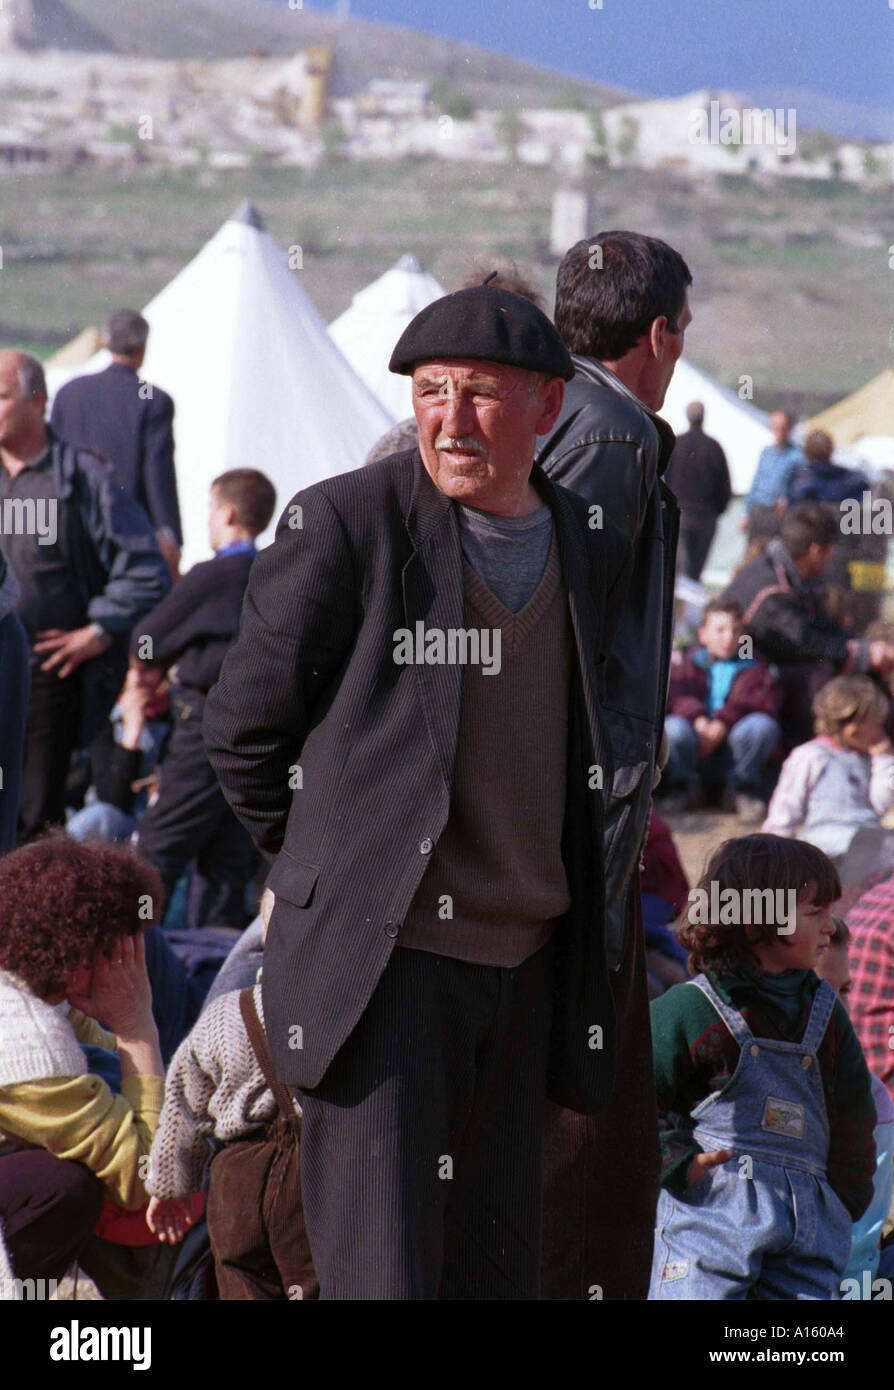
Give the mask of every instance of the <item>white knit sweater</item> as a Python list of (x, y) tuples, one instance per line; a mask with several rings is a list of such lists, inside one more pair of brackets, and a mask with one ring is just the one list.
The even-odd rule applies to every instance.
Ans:
[[(82, 1075), (87, 1071), (86, 1059), (67, 1016), (68, 1004), (52, 1006), (39, 999), (20, 978), (10, 972), (0, 970), (0, 1086), (16, 1085), (56, 1076)], [(0, 1301), (21, 1298), (15, 1280), (0, 1226)]]
[[(201, 1191), (211, 1136), (223, 1142), (239, 1139), (266, 1124), (278, 1112), (275, 1100), (265, 1081), (242, 1019), (239, 1002), (240, 990), (224, 993), (207, 1006), (175, 1054), (167, 1071), (164, 1103), (152, 1147), (146, 1188), (152, 1195), (162, 1199), (186, 1196)], [(254, 1003), (263, 1026), (261, 983), (254, 985)]]
[(83, 1075), (87, 1070), (86, 1059), (67, 1016), (68, 1003), (52, 1006), (39, 999), (20, 978), (9, 972), (0, 970), (0, 1086), (16, 1085), (56, 1076)]

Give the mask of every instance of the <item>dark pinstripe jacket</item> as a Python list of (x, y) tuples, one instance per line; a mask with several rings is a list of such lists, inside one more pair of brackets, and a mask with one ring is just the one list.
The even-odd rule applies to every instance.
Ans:
[[(363, 1013), (399, 937), (401, 924), (448, 817), (462, 696), (462, 666), (394, 663), (394, 633), (401, 628), (462, 628), (464, 607), (461, 546), (455, 506), (430, 480), (416, 449), (305, 489), (285, 510), (273, 545), (259, 554), (252, 568), (237, 639), (205, 704), (204, 729), (209, 756), (230, 805), (273, 865), (268, 881), (276, 896), (264, 962), (264, 1015), (276, 1065), (283, 1081), (305, 1088), (316, 1086)], [(562, 1104), (587, 1113), (605, 1102), (611, 1089), (614, 1055), (614, 1016), (604, 957), (602, 930), (603, 792), (612, 782), (611, 756), (598, 709), (600, 670), (629, 582), (630, 545), (618, 530), (589, 528), (587, 504), (534, 469), (532, 480), (552, 508), (576, 648), (570, 717), (566, 813), (562, 844), (573, 906), (557, 930), (555, 1017), (549, 1093)]]

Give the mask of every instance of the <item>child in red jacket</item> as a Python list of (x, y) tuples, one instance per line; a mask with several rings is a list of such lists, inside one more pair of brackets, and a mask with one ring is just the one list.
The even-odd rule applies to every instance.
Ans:
[(698, 633), (699, 646), (673, 654), (665, 726), (670, 752), (662, 779), (672, 794), (665, 802), (665, 810), (694, 809), (703, 803), (705, 786), (724, 785), (722, 806), (751, 822), (762, 820), (766, 810), (766, 768), (780, 740), (779, 712), (780, 694), (775, 674), (761, 656), (755, 656), (751, 639), (743, 633), (740, 608), (729, 601), (718, 597), (707, 604)]

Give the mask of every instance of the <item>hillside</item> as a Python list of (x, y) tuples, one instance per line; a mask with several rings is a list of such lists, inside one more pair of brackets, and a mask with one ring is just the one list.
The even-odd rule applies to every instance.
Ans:
[(36, 44), (53, 45), (62, 29), (59, 12), (67, 8), (73, 33), (78, 25), (97, 36), (97, 46), (136, 56), (189, 60), (244, 56), (253, 50), (286, 55), (313, 43), (327, 43), (335, 49), (333, 95), (349, 95), (364, 88), (370, 77), (441, 78), (451, 87), (461, 88), (473, 101), (499, 107), (512, 100), (524, 105), (546, 105), (573, 90), (592, 105), (620, 99), (625, 93), (598, 83), (575, 81), (551, 70), (478, 48), (404, 28), (356, 18), (343, 19), (308, 7), (296, 10), (258, 0), (113, 0), (31, 0)]
[[(144, 305), (199, 249), (244, 196), (255, 202), (281, 246), (303, 246), (302, 282), (328, 322), (347, 307), (353, 294), (410, 250), (448, 287), (466, 273), (470, 255), (502, 252), (532, 263), (551, 304), (556, 263), (547, 250), (554, 174), (539, 167), (454, 165), (416, 160), (364, 163), (334, 159), (313, 171), (261, 169), (133, 177), (86, 169), (64, 179), (19, 178), (14, 205), (0, 209), (0, 243), (4, 251), (0, 343), (30, 343), (47, 352), (88, 323), (99, 323), (115, 304)], [(689, 359), (734, 387), (743, 373), (753, 376), (756, 404), (772, 405), (782, 398), (814, 410), (857, 387), (886, 366), (890, 303), (884, 249), (872, 229), (890, 224), (891, 195), (806, 182), (757, 189), (744, 179), (693, 188), (669, 173), (594, 170), (588, 182), (595, 227), (630, 226), (664, 237), (684, 253), (692, 269), (695, 320), (686, 340)]]

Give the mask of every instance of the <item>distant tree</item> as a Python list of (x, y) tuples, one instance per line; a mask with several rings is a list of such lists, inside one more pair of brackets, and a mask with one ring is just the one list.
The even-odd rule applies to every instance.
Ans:
[(838, 143), (834, 136), (825, 131), (819, 130), (812, 130), (804, 133), (797, 139), (797, 151), (801, 158), (809, 163), (822, 159), (830, 158), (836, 154)]
[(320, 133), (326, 158), (340, 157), (344, 152), (344, 148), (347, 138), (342, 122), (334, 117), (323, 122)]
[(607, 160), (608, 152), (608, 143), (602, 109), (597, 107), (589, 110), (588, 114), (591, 130), (593, 148), (590, 157), (594, 163), (604, 164)]
[(474, 118), (476, 108), (470, 98), (463, 91), (455, 91), (448, 94), (442, 108), (443, 113), (451, 117), (455, 120), (470, 120)]
[(870, 146), (863, 151), (862, 162), (863, 173), (869, 178), (875, 178), (884, 172), (885, 166), (876, 153)]
[(430, 83), (428, 92), (429, 100), (439, 113), (451, 116), (454, 120), (469, 120), (475, 116), (475, 105), (461, 89), (451, 89), (443, 75), (439, 75)]
[(580, 88), (572, 83), (566, 83), (559, 91), (551, 103), (554, 109), (582, 110), (586, 109), (586, 102)]
[(526, 122), (515, 107), (510, 106), (503, 109), (498, 116), (495, 126), (496, 135), (506, 150), (511, 160), (516, 160), (518, 153), (518, 149), (527, 132)]
[(640, 132), (640, 123), (634, 118), (626, 114), (621, 118), (619, 131), (615, 142), (617, 155), (622, 159), (630, 159), (636, 151)]

